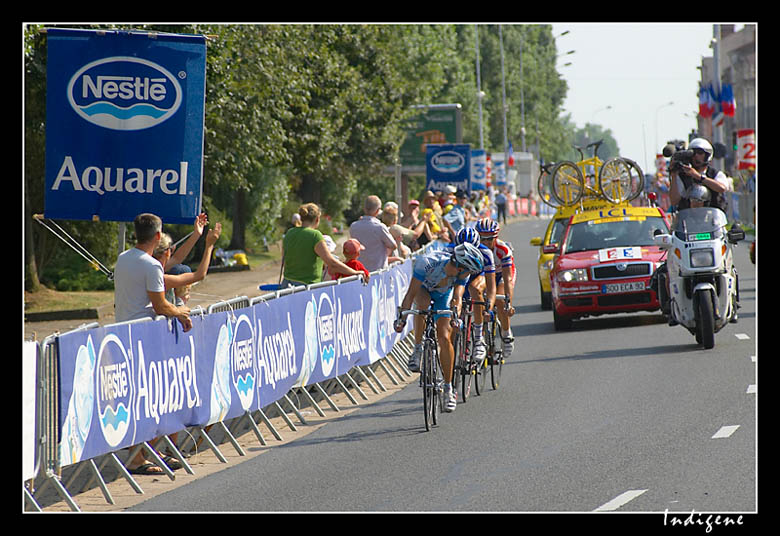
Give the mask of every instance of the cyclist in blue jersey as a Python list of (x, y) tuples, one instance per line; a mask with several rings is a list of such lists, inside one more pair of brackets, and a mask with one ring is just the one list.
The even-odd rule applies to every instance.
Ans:
[(480, 242), (480, 236), (474, 227), (464, 227), (456, 235), (455, 242), (445, 247), (451, 249), (460, 244), (467, 242), (477, 247), (484, 257), (484, 267), (482, 272), (478, 274), (472, 274), (466, 287), (466, 295), (471, 297), (475, 301), (481, 302), (484, 294), (486, 305), (474, 304), (472, 309), (474, 321), (472, 326), (474, 338), (473, 359), (479, 363), (486, 355), (486, 346), (483, 335), (483, 312), (491, 310), (495, 301), (496, 291), (496, 277), (495, 262), (492, 250)]
[[(401, 332), (405, 325), (405, 317), (401, 316), (401, 311), (408, 310), (414, 303), (418, 310), (426, 310), (430, 306), (435, 310), (453, 309), (459, 314), (462, 296), (470, 275), (482, 272), (484, 263), (482, 253), (469, 242), (455, 246), (451, 251), (446, 249), (435, 250), (418, 257), (414, 262), (412, 278), (406, 294), (399, 307), (394, 327), (397, 332)], [(450, 412), (454, 411), (456, 406), (456, 395), (452, 385), (452, 377), (454, 365), (454, 352), (450, 336), (451, 318), (444, 315), (435, 315), (437, 336), (440, 348), (439, 357), (445, 384), (444, 389), (445, 411)], [(409, 360), (409, 369), (419, 373), (424, 321), (422, 317), (416, 315), (414, 332), (415, 342), (415, 350)]]

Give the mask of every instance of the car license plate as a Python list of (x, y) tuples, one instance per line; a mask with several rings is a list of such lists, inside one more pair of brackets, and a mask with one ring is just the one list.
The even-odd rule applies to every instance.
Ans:
[(620, 293), (624, 292), (645, 291), (645, 282), (630, 282), (628, 283), (604, 284), (602, 290), (603, 293)]

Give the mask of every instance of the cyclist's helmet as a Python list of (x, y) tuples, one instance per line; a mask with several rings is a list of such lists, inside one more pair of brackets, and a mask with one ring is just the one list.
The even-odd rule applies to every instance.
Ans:
[(714, 151), (712, 146), (706, 139), (702, 138), (695, 138), (689, 143), (688, 149), (693, 150), (699, 149), (704, 151), (707, 155), (706, 163), (712, 159)]
[(500, 226), (498, 222), (493, 220), (489, 218), (485, 218), (478, 221), (475, 227), (478, 233), (481, 235), (489, 237), (494, 237), (498, 235), (500, 230)]
[(483, 256), (479, 249), (470, 243), (466, 242), (458, 245), (454, 248), (453, 257), (457, 264), (473, 273), (478, 273), (482, 272), (484, 265)]
[(469, 243), (477, 247), (479, 246), (480, 242), (480, 237), (478, 232), (472, 227), (464, 227), (456, 233), (455, 244), (457, 245), (465, 243)]

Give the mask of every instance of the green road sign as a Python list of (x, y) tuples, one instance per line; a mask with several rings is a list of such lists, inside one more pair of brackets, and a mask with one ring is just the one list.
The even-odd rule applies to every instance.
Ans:
[(401, 166), (426, 166), (426, 145), (430, 143), (438, 144), (457, 143), (462, 141), (461, 104), (415, 105), (422, 112), (410, 120), (407, 130), (407, 136), (400, 150)]

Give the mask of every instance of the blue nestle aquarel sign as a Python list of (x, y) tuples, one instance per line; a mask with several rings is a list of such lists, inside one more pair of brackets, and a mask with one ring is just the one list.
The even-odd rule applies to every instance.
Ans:
[(161, 217), (165, 223), (191, 223), (201, 210), (206, 48), (204, 36), (107, 31), (48, 29), (48, 43), (45, 216), (49, 218), (83, 220), (132, 221), (138, 213), (151, 212)]
[(470, 191), (471, 167), (471, 146), (467, 144), (427, 144), (426, 149), (426, 189), (434, 191), (443, 190), (446, 185), (453, 185), (460, 190)]

